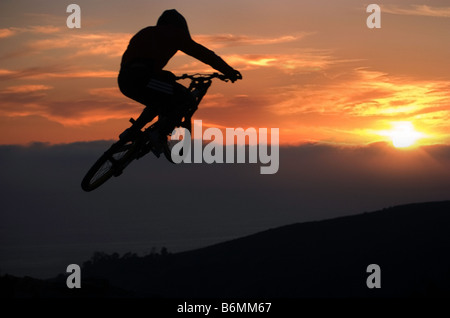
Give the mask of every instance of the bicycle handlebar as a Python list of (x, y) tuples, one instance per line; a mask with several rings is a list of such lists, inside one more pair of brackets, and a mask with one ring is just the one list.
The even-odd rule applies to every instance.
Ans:
[(229, 80), (225, 75), (221, 74), (217, 73), (205, 74), (198, 73), (192, 74), (185, 74), (176, 77), (176, 80), (186, 79), (197, 80), (209, 80), (215, 78), (217, 78), (223, 81), (228, 82)]

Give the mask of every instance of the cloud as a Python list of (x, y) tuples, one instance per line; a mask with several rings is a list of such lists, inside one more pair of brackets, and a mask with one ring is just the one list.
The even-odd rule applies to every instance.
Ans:
[(201, 106), (202, 109), (211, 108), (217, 108), (228, 107), (228, 106), (224, 101), (225, 95), (221, 93), (217, 93), (215, 94), (208, 94), (204, 97), (202, 101)]
[(138, 114), (143, 110), (143, 106), (137, 102), (129, 101), (124, 97), (123, 99), (115, 100), (84, 99), (72, 102), (52, 102), (46, 103), (46, 110), (45, 117), (52, 121), (60, 123), (64, 125), (70, 126), (91, 125), (96, 123), (113, 119), (128, 119), (131, 114)]
[[(435, 79), (420, 79), (412, 77), (400, 76), (361, 67), (362, 61), (337, 59), (330, 51), (304, 49), (301, 53), (291, 54), (261, 54), (225, 55), (224, 59), (237, 69), (244, 71), (244, 79), (252, 81), (252, 89), (245, 86), (239, 93), (245, 92), (246, 98), (233, 98), (233, 94), (206, 96), (201, 108), (204, 118), (227, 126), (231, 121), (228, 109), (232, 109), (234, 116), (232, 120), (236, 124), (253, 126), (258, 125), (280, 127), (280, 134), (284, 143), (296, 143), (309, 139), (333, 142), (362, 143), (380, 140), (380, 136), (375, 132), (388, 126), (391, 121), (412, 121), (416, 126), (434, 138), (420, 141), (425, 143), (438, 141), (449, 140), (447, 124), (450, 114), (450, 81)], [(209, 69), (199, 62), (191, 62), (176, 69), (177, 72), (205, 72)], [(244, 80), (240, 85), (247, 85)], [(257, 71), (268, 70), (263, 73)]]
[(82, 70), (78, 71), (74, 71), (66, 73), (47, 73), (42, 74), (43, 77), (62, 78), (116, 78), (118, 75), (118, 71), (100, 70), (89, 71), (87, 70), (85, 71)]
[(0, 60), (22, 57), (44, 53), (55, 58), (59, 56), (61, 60), (72, 61), (77, 57), (90, 56), (100, 56), (103, 58), (116, 58), (121, 56), (125, 50), (132, 35), (127, 33), (114, 33), (108, 32), (88, 33), (81, 31), (75, 33), (53, 26), (35, 26), (26, 28), (12, 28), (0, 30), (0, 39), (2, 34), (6, 37), (16, 34), (27, 33), (35, 35), (22, 40), (22, 46), (0, 56)]
[(53, 89), (53, 87), (48, 85), (20, 85), (16, 86), (10, 86), (0, 91), (0, 114), (8, 116), (14, 116), (31, 113), (42, 113), (42, 107), (38, 107), (38, 101), (47, 96), (46, 91)]
[[(125, 50), (133, 34), (125, 33), (114, 33), (102, 32), (100, 33), (66, 34), (68, 33), (61, 34), (56, 38), (32, 41), (28, 46), (31, 50), (39, 51), (44, 50), (58, 49), (70, 47), (75, 49), (74, 56), (98, 55), (115, 58), (121, 56)], [(224, 47), (250, 45), (276, 44), (297, 41), (310, 34), (305, 32), (294, 35), (287, 35), (273, 38), (253, 37), (242, 35), (221, 34), (217, 35), (200, 35), (194, 37), (202, 44), (210, 45), (217, 48)]]
[[(307, 72), (317, 72), (339, 63), (347, 62), (347, 61), (335, 59), (330, 52), (325, 50), (309, 49), (303, 49), (294, 54), (239, 54), (223, 55), (222, 58), (235, 68), (244, 71), (266, 68), (270, 68), (279, 69), (288, 74)], [(208, 66), (198, 61), (190, 61), (179, 66), (176, 66), (174, 72), (182, 73), (185, 72), (207, 72), (211, 70)]]
[(313, 33), (304, 32), (293, 35), (285, 35), (277, 37), (263, 37), (243, 35), (224, 34), (202, 35), (195, 35), (194, 38), (197, 41), (209, 47), (210, 46), (215, 48), (228, 47), (243, 46), (266, 45), (285, 43), (297, 41), (302, 39), (306, 36), (313, 34)]
[(5, 93), (9, 94), (11, 93), (15, 94), (20, 93), (20, 94), (25, 93), (32, 93), (40, 91), (44, 91), (47, 90), (52, 89), (52, 86), (44, 85), (21, 85), (17, 86), (12, 86), (8, 87), (1, 91), (0, 90), (0, 94)]
[(96, 97), (100, 97), (103, 99), (109, 98), (107, 99), (123, 98), (123, 94), (120, 91), (117, 86), (113, 87), (97, 88), (89, 89), (89, 91), (88, 91), (91, 96)]
[(0, 39), (9, 37), (13, 36), (16, 32), (8, 28), (2, 28), (4, 29), (0, 29)]
[(15, 71), (4, 69), (0, 69), (0, 78), (3, 77), (9, 76), (10, 75), (15, 74)]
[(62, 28), (60, 27), (55, 26), (51, 25), (38, 25), (34, 26), (31, 26), (27, 28), (12, 28), (19, 31), (20, 32), (26, 32), (38, 34), (51, 34), (58, 33), (62, 31)]
[(57, 33), (63, 30), (59, 27), (54, 26), (50, 25), (34, 25), (36, 26), (22, 27), (13, 27), (0, 29), (0, 39), (3, 38), (11, 37), (17, 35), (25, 33), (30, 33), (35, 35), (37, 34), (41, 34), (45, 35)]
[(0, 69), (0, 81), (5, 81), (15, 79), (32, 79), (36, 80), (49, 79), (80, 78), (113, 78), (117, 77), (118, 73), (117, 71), (101, 70), (77, 70), (73, 68), (54, 66), (50, 66), (46, 67), (33, 67), (20, 70), (16, 70)]
[[(273, 122), (281, 122), (281, 134), (290, 138), (294, 143), (314, 136), (314, 140), (318, 140), (341, 143), (361, 143), (378, 140), (389, 140), (385, 138), (380, 138), (379, 130), (389, 127), (392, 121), (411, 121), (418, 131), (426, 134), (427, 138), (421, 139), (419, 143), (433, 143), (449, 139), (448, 128), (448, 121), (450, 117), (450, 82), (437, 80), (420, 80), (411, 78), (395, 76), (362, 68), (357, 68), (342, 75), (332, 73), (337, 71), (329, 68), (324, 74), (318, 73), (322, 78), (317, 81), (312, 80), (303, 84), (292, 83), (285, 86), (272, 87), (266, 94), (264, 110), (273, 114)], [(331, 75), (330, 77), (324, 77), (325, 73)]]
[(388, 13), (398, 15), (405, 15), (420, 16), (433, 17), (450, 18), (450, 7), (434, 7), (426, 5), (413, 5), (407, 8), (403, 6), (402, 7), (393, 5), (382, 5), (382, 13)]
[(93, 34), (89, 33), (79, 34), (74, 34), (60, 33), (57, 37), (46, 39), (31, 41), (27, 46), (28, 49), (35, 52), (40, 52), (50, 50), (70, 48), (72, 52), (69, 56), (73, 57), (95, 55), (114, 58), (121, 56), (125, 50), (132, 35), (125, 33), (97, 33)]
[[(15, 28), (13, 32), (33, 32), (47, 35), (42, 39), (33, 39), (27, 42), (24, 47), (18, 50), (4, 54), (0, 59), (6, 59), (41, 53), (43, 52), (70, 49), (70, 53), (65, 54), (65, 58), (69, 57), (74, 58), (86, 56), (98, 56), (112, 58), (117, 58), (121, 56), (125, 50), (133, 34), (125, 33), (111, 33), (107, 32), (93, 33), (72, 33), (64, 32), (56, 27), (46, 26), (36, 27), (24, 29)], [(195, 37), (199, 42), (216, 48), (234, 46), (252, 45), (275, 44), (297, 41), (310, 34), (305, 32), (294, 35), (288, 35), (272, 38), (256, 37), (252, 37), (244, 35), (233, 35), (229, 34), (215, 35), (200, 35)], [(263, 63), (275, 62), (271, 60), (266, 61), (260, 60), (252, 63)], [(286, 65), (288, 69), (294, 65)], [(303, 55), (308, 52), (302, 52)]]
[(343, 112), (353, 116), (370, 116), (387, 117), (401, 115), (412, 115), (421, 113), (429, 109), (434, 109), (438, 106), (448, 107), (450, 103), (450, 96), (448, 92), (450, 88), (450, 82), (444, 81), (424, 81), (391, 76), (387, 74), (362, 68), (358, 68), (346, 74), (343, 78), (337, 77), (331, 78), (319, 85), (310, 85), (283, 87), (277, 89), (284, 101), (270, 107), (276, 114), (293, 114), (301, 112), (319, 112), (326, 113)]
[[(201, 105), (207, 120), (226, 124), (235, 120), (255, 125), (252, 120), (266, 126), (277, 125), (287, 130), (302, 126), (308, 128), (318, 117), (329, 117), (337, 121), (344, 119), (359, 119), (362, 125), (368, 125), (367, 117), (374, 122), (383, 119), (405, 117), (420, 120), (428, 125), (443, 127), (443, 120), (448, 117), (449, 86), (446, 82), (406, 79), (362, 68), (348, 60), (344, 60), (333, 50), (307, 48), (299, 45), (304, 38), (312, 33), (298, 32), (273, 36), (237, 34), (203, 34), (193, 37), (201, 43), (216, 48), (229, 48), (222, 57), (235, 68), (246, 73), (240, 85), (214, 86)], [(127, 99), (114, 87), (121, 55), (133, 34), (122, 32), (93, 32), (91, 28), (83, 28), (73, 32), (51, 20), (46, 20), (47, 25), (0, 29), (0, 37), (8, 38), (21, 35), (21, 47), (12, 47), (13, 52), (6, 51), (10, 47), (2, 47), (3, 58), (23, 57), (29, 62), (22, 64), (20, 59), (5, 63), (0, 72), (0, 81), (15, 81), (4, 86), (12, 87), (16, 84), (50, 86), (57, 88), (12, 95), (12, 92), (3, 92), (3, 97), (9, 96), (10, 100), (2, 106), (3, 112), (34, 114), (69, 125), (87, 124), (110, 118), (128, 117), (126, 108), (139, 109), (140, 105)], [(171, 70), (176, 73), (212, 71), (209, 66), (181, 54)], [(55, 101), (56, 96), (63, 97), (68, 85), (59, 81), (79, 78), (91, 79), (89, 89), (77, 87), (76, 98), (66, 101)], [(324, 140), (335, 133), (339, 127), (320, 119), (317, 124), (322, 130)], [(437, 12), (434, 7), (415, 6), (408, 8), (423, 12)], [(226, 108), (232, 108), (237, 114), (231, 114)], [(37, 67), (28, 67), (31, 60)], [(26, 65), (21, 68), (13, 69), (17, 65)], [(399, 9), (388, 7), (392, 12)], [(35, 54), (25, 58), (24, 54)], [(55, 93), (52, 98), (44, 98)], [(246, 54), (233, 54), (241, 51)], [(239, 50), (233, 48), (246, 46)], [(253, 50), (247, 46), (256, 46)], [(224, 120), (218, 120), (219, 114)]]
[(0, 91), (0, 115), (6, 117), (12, 117), (37, 116), (42, 117), (53, 122), (57, 122), (64, 125), (78, 126), (91, 124), (112, 119), (118, 119), (129, 118), (130, 114), (135, 114), (142, 111), (143, 106), (123, 96), (117, 87), (97, 88), (89, 89), (87, 97), (80, 94), (79, 98), (60, 100), (54, 100), (46, 93), (54, 86), (38, 84), (9, 86)]
[(137, 114), (141, 112), (143, 108), (141, 105), (125, 98), (104, 98), (100, 99), (95, 97), (82, 99), (71, 101), (55, 101), (47, 99), (42, 99), (47, 95), (43, 94), (0, 94), (0, 98), (6, 97), (0, 107), (0, 115), (8, 117), (21, 116), (39, 116), (47, 119), (50, 121), (59, 123), (65, 126), (72, 126), (89, 125), (113, 119), (128, 119), (131, 114)]
[(277, 68), (287, 72), (308, 72), (321, 70), (340, 62), (334, 59), (329, 52), (318, 50), (306, 49), (294, 54), (256, 54), (234, 55), (225, 56), (225, 59), (234, 65), (241, 66), (242, 69), (251, 69), (263, 67), (268, 67)]

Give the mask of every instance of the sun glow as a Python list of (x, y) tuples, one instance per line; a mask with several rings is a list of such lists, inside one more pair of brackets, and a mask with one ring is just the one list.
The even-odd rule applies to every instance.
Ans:
[(392, 122), (392, 129), (388, 131), (384, 131), (379, 134), (389, 137), (392, 142), (393, 146), (397, 148), (405, 148), (413, 146), (417, 140), (424, 137), (424, 134), (416, 131), (412, 123), (407, 121), (403, 121), (399, 122)]

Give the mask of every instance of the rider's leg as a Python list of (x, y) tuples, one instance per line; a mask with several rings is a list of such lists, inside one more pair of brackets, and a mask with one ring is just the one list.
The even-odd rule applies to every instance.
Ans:
[(146, 124), (150, 122), (158, 115), (158, 111), (157, 108), (149, 107), (145, 107), (141, 114), (135, 121), (134, 125), (133, 125), (136, 129), (141, 130)]
[(156, 108), (149, 107), (145, 107), (141, 114), (134, 122), (132, 126), (124, 131), (119, 137), (122, 140), (130, 140), (134, 139), (144, 126), (155, 118), (158, 114), (158, 112)]
[[(145, 67), (141, 68), (137, 67), (131, 68), (122, 68), (119, 75), (118, 80), (119, 88), (124, 95), (136, 101), (145, 105), (150, 105), (151, 97), (152, 97), (146, 86), (149, 77), (148, 75), (148, 71)], [(132, 126), (124, 131), (119, 137), (122, 140), (126, 140), (126, 141), (134, 139), (141, 129), (157, 115), (157, 108), (145, 107), (141, 114)]]
[[(167, 140), (167, 136), (171, 134), (174, 128), (180, 124), (181, 117), (183, 116), (184, 105), (186, 105), (186, 98), (180, 98), (180, 96), (176, 94), (177, 90), (174, 88), (175, 94), (171, 95), (168, 94), (160, 95), (159, 94), (158, 105), (160, 105), (158, 113), (159, 117), (156, 124), (157, 128), (149, 132), (149, 138), (153, 146), (152, 151), (158, 156), (162, 151), (164, 142)], [(182, 86), (185, 90), (185, 87), (179, 84), (175, 83), (174, 87), (178, 85)]]
[(188, 109), (193, 106), (194, 102), (195, 102), (191, 94), (186, 87), (176, 82), (173, 87), (174, 87), (174, 95), (167, 99), (163, 105), (166, 107), (161, 107), (159, 119), (158, 121), (161, 126), (161, 130), (164, 135), (167, 135), (171, 133), (175, 127), (180, 125), (182, 119)]

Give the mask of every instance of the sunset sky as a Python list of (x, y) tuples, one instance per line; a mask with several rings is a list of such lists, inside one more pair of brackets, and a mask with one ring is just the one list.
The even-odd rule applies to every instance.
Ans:
[[(423, 2), (394, 0), (377, 2), (381, 8), (381, 29), (369, 29), (366, 25), (368, 2), (353, 0), (287, 1), (154, 1), (78, 0), (81, 10), (81, 29), (69, 29), (66, 25), (68, 2), (60, 1), (3, 0), (0, 4), (0, 144), (26, 144), (32, 142), (64, 143), (115, 138), (128, 124), (128, 119), (139, 114), (143, 106), (121, 95), (116, 83), (120, 59), (132, 35), (145, 26), (153, 25), (165, 9), (175, 8), (186, 17), (193, 38), (214, 51), (243, 74), (244, 80), (235, 84), (215, 82), (194, 118), (203, 120), (204, 124), (217, 127), (231, 127), (280, 128), (280, 143), (285, 144), (298, 144), (314, 142), (361, 145), (379, 141), (392, 141), (392, 130), (406, 122), (417, 135), (417, 144), (450, 144), (450, 130), (448, 123), (450, 115), (450, 44), (448, 37), (450, 26), (450, 6), (447, 1), (435, 0)], [(210, 72), (210, 67), (179, 52), (165, 68), (177, 74), (188, 72)]]
[[(175, 252), (198, 248), (283, 225), (361, 213), (406, 203), (450, 200), (450, 4), (449, 0), (411, 1), (397, 0), (377, 1), (381, 8), (381, 29), (369, 29), (366, 24), (368, 2), (357, 0), (231, 0), (227, 1), (73, 0), (81, 9), (81, 29), (68, 29), (66, 8), (72, 1), (38, 0), (0, 0), (0, 188), (2, 207), (0, 214), (0, 272), (48, 278), (65, 270), (68, 264), (82, 264), (95, 251), (148, 253), (152, 247), (166, 247)], [(80, 188), (81, 180), (95, 161), (129, 125), (128, 119), (139, 115), (144, 107), (120, 94), (117, 79), (121, 57), (131, 37), (142, 28), (155, 24), (162, 11), (173, 7), (187, 18), (192, 38), (214, 51), (242, 73), (244, 79), (233, 84), (215, 81), (194, 117), (203, 121), (203, 126), (225, 128), (280, 128), (279, 170), (273, 175), (260, 174), (260, 164), (173, 164), (149, 155), (131, 164), (120, 178), (113, 178), (93, 192), (87, 193)], [(209, 67), (180, 52), (165, 68), (177, 74), (214, 71)]]

